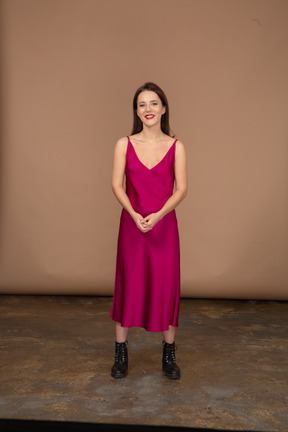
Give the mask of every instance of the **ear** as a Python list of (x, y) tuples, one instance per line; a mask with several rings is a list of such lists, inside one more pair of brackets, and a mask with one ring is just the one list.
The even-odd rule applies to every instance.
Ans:
[(166, 110), (166, 108), (167, 107), (163, 106), (163, 110), (162, 115), (165, 114)]

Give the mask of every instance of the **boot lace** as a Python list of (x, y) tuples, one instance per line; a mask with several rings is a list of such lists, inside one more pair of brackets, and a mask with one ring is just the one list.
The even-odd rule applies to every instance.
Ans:
[(176, 364), (175, 351), (177, 351), (178, 347), (173, 344), (167, 344), (165, 348), (166, 348), (165, 359), (166, 362), (173, 362), (171, 363)]
[(119, 362), (120, 359), (123, 362), (121, 363), (125, 363), (126, 355), (126, 349), (127, 351), (126, 343), (123, 344), (118, 344), (116, 345), (115, 360), (116, 362)]

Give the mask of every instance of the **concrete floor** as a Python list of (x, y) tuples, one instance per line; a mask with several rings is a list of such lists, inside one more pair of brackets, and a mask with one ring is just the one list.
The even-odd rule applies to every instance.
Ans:
[(55, 420), (90, 422), (181, 426), (205, 428), (262, 431), (288, 431), (288, 302), (277, 302), (182, 299), (180, 309), (180, 326), (177, 332), (177, 361), (183, 375), (179, 381), (173, 381), (163, 376), (161, 371), (162, 333), (150, 333), (138, 328), (131, 329), (129, 336), (129, 376), (123, 380), (115, 380), (109, 376), (114, 354), (114, 324), (109, 317), (112, 298), (108, 297), (56, 296), (25, 296), (1, 295), (0, 300), (0, 340), (1, 356), (0, 397), (0, 418)]

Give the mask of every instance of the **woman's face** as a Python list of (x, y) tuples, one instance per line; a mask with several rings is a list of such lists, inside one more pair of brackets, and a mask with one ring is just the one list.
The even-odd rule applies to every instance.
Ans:
[(161, 122), (161, 118), (163, 114), (164, 114), (166, 110), (161, 101), (159, 97), (155, 92), (146, 90), (139, 94), (137, 102), (137, 114), (144, 125), (151, 126)]

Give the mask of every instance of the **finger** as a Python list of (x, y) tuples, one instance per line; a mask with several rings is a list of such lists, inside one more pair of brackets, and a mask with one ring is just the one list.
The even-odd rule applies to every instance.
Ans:
[(146, 227), (147, 228), (144, 227), (142, 227), (140, 228), (142, 232), (146, 232), (150, 230), (150, 229)]

